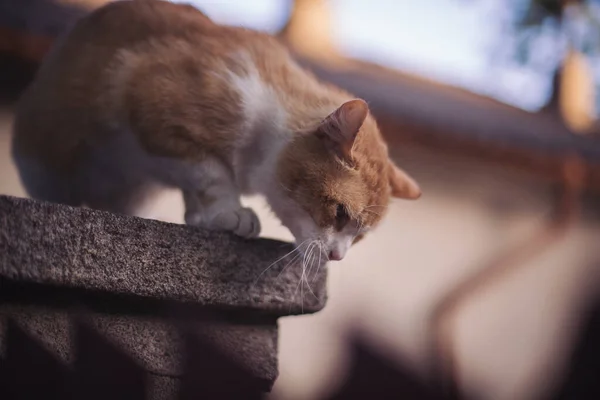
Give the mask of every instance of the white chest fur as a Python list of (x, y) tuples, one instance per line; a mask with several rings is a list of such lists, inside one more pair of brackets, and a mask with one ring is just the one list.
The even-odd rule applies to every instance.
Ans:
[(230, 84), (240, 93), (242, 110), (244, 117), (244, 123), (242, 127), (241, 138), (233, 158), (233, 167), (236, 177), (236, 181), (242, 192), (251, 194), (264, 192), (272, 182), (277, 160), (282, 147), (289, 141), (291, 136), (287, 128), (287, 114), (277, 95), (276, 89), (271, 87), (262, 80), (256, 68), (250, 67), (247, 74), (243, 76), (228, 73), (227, 78)]

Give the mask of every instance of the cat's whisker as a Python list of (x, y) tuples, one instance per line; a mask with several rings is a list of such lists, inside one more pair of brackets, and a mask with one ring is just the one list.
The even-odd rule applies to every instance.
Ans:
[(308, 246), (304, 254), (301, 266), (301, 279), (303, 278), (305, 273), (306, 261), (309, 253), (311, 249), (314, 244), (315, 243), (311, 241)]
[(257, 280), (265, 273), (276, 264), (295, 252), (299, 250), (303, 243), (302, 243), (289, 252), (275, 261), (262, 271), (257, 278)]
[[(300, 279), (303, 279), (305, 272), (306, 259), (314, 243), (313, 241), (310, 241), (307, 246), (305, 251), (301, 253), (302, 260), (301, 265), (301, 272)], [(306, 242), (309, 240), (305, 241)]]
[(385, 208), (389, 206), (383, 205), (369, 205), (363, 208), (366, 209), (376, 207)]
[[(323, 242), (319, 240), (315, 243), (318, 249), (319, 255), (319, 259), (320, 261), (321, 257), (323, 250)], [(310, 276), (310, 274), (313, 268), (313, 265), (311, 264), (310, 268), (308, 272), (308, 276)], [(313, 258), (316, 259), (316, 256)], [(312, 259), (311, 262), (312, 263)]]
[(263, 270), (258, 276), (254, 282), (253, 285), (255, 285), (264, 273), (265, 273), (271, 268), (279, 262), (300, 249), (302, 245), (308, 241), (309, 240), (305, 240), (305, 241), (301, 243), (291, 251), (286, 254), (277, 260), (275, 261)]
[(319, 244), (319, 263), (318, 261), (317, 269), (313, 278), (313, 282), (314, 284), (319, 275), (320, 268), (322, 264), (322, 254), (324, 253), (323, 248), (324, 245), (321, 241)]
[(316, 247), (319, 247), (319, 242), (315, 240), (314, 245), (311, 249), (309, 256), (307, 260), (308, 265), (307, 267), (307, 271), (304, 275), (304, 279), (306, 283), (307, 287), (312, 295), (316, 298), (318, 298), (312, 289), (308, 280), (311, 271), (313, 267), (313, 262), (315, 258), (314, 252)]
[(381, 214), (371, 210), (363, 210), (363, 212), (373, 214), (377, 216), (380, 216), (381, 218)]
[(314, 258), (314, 251), (317, 246), (318, 248), (318, 242), (315, 241), (314, 244), (313, 248), (311, 248), (311, 251), (308, 258), (307, 257), (306, 271), (304, 275), (305, 281), (307, 281), (309, 276), (312, 269), (312, 262)]
[(369, 209), (374, 208), (383, 208), (384, 210), (389, 206), (379, 205), (371, 205), (364, 207), (362, 210), (362, 212), (366, 212), (375, 214), (379, 216), (380, 216), (380, 214), (372, 210)]
[(301, 275), (299, 280), (301, 296), (301, 313), (303, 314), (304, 301), (303, 280), (305, 274), (306, 268), (305, 266), (306, 264), (307, 255), (310, 250), (313, 243), (311, 242), (304, 257), (302, 265)]
[[(308, 259), (308, 262), (306, 274), (306, 281), (308, 285), (308, 279), (313, 268), (313, 261), (314, 261), (316, 257), (314, 254), (315, 249), (313, 248), (310, 255), (312, 256)], [(315, 248), (316, 248), (320, 249), (318, 240), (316, 243), (315, 241)]]
[(294, 256), (294, 257), (290, 259), (287, 263), (282, 269), (277, 276), (278, 279), (284, 271), (291, 265), (299, 259), (302, 255), (303, 254), (299, 253)]
[[(295, 298), (299, 289), (300, 289), (301, 301), (301, 311), (303, 314), (304, 298), (303, 283), (306, 279), (306, 265), (307, 259), (312, 252), (312, 250), (316, 244), (317, 241), (311, 241), (308, 246), (306, 251), (304, 255), (301, 267), (301, 272), (298, 284), (294, 292), (293, 298)], [(311, 291), (312, 293), (312, 288)]]
[(293, 298), (294, 297), (295, 298), (298, 291), (300, 285), (304, 276), (304, 271), (306, 259), (308, 251), (312, 245), (312, 241), (308, 246), (306, 252), (304, 252), (301, 267), (301, 272), (298, 285), (297, 286), (294, 292)]
[(358, 224), (358, 230), (359, 232), (362, 231), (362, 230), (364, 226), (364, 221), (362, 219), (358, 219), (360, 220), (357, 220)]

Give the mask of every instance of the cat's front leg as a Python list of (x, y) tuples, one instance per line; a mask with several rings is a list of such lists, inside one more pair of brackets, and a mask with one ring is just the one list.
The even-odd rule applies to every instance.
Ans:
[(237, 192), (233, 188), (229, 188), (224, 185), (219, 185), (210, 187), (202, 191), (183, 191), (183, 195), (185, 207), (185, 220), (186, 224), (201, 227), (212, 230), (232, 232), (239, 236), (247, 238), (254, 238), (259, 235), (261, 228), (259, 220), (256, 214), (252, 209), (242, 207)]

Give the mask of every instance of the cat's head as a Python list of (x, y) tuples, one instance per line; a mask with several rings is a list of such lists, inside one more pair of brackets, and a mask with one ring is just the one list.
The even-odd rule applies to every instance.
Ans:
[(355, 99), (343, 104), (326, 118), (315, 128), (296, 136), (283, 150), (277, 167), (278, 195), (276, 200), (270, 201), (274, 211), (295, 237), (298, 245), (303, 244), (304, 251), (310, 243), (316, 241), (330, 260), (341, 260), (349, 248), (380, 222), (386, 210), (391, 197), (413, 199), (420, 197), (421, 192), (416, 182), (389, 159), (387, 147), (380, 134), (375, 120), (370, 116), (367, 104), (363, 100)]

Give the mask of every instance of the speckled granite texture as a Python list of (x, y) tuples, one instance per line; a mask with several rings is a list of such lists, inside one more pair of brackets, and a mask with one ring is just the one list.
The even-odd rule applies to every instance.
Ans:
[(293, 249), (289, 244), (266, 239), (244, 240), (231, 235), (214, 233), (187, 226), (113, 214), (82, 208), (77, 208), (10, 197), (0, 196), (0, 276), (23, 282), (47, 284), (156, 299), (181, 301), (217, 307), (253, 309), (277, 316), (319, 311), (325, 303), (325, 270), (320, 268), (318, 277), (310, 277), (312, 292), (302, 298), (297, 290), (301, 272), (299, 265), (291, 265), (281, 272), (285, 262), (278, 263), (262, 273), (272, 263)]
[[(89, 326), (94, 327), (102, 336), (118, 346), (152, 377), (176, 380), (183, 374), (181, 362), (180, 351), (183, 346), (183, 340), (174, 325), (160, 318), (150, 317), (89, 312), (85, 316)], [(277, 326), (273, 323), (238, 323), (234, 321), (228, 323), (192, 324), (197, 334), (209, 340), (225, 353), (248, 368), (268, 391), (277, 376)], [(54, 355), (69, 365), (73, 363), (74, 354), (71, 344), (71, 323), (68, 311), (49, 308), (42, 306), (0, 305), (0, 356), (3, 352), (2, 347), (4, 340), (4, 319), (9, 317)]]
[[(291, 250), (291, 244), (266, 239), (245, 240), (226, 234), (208, 232), (191, 227), (5, 196), (0, 196), (0, 358), (4, 352), (4, 329), (8, 317), (51, 353), (68, 365), (73, 362), (71, 326), (73, 315), (83, 316), (90, 326), (121, 349), (147, 372), (154, 398), (173, 398), (182, 372), (182, 339), (173, 322), (185, 321), (196, 334), (209, 339), (217, 347), (243, 365), (265, 389), (269, 390), (277, 375), (277, 318), (285, 315), (316, 312), (325, 305), (326, 270), (321, 267), (317, 276), (309, 277), (313, 294), (297, 290), (301, 272), (300, 266), (294, 263), (283, 270), (284, 262), (268, 267)], [(210, 312), (209, 320), (196, 319), (205, 310)]]

